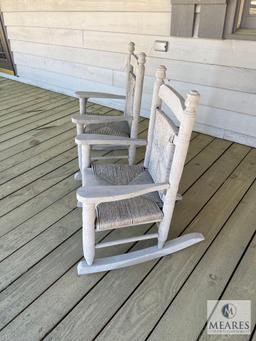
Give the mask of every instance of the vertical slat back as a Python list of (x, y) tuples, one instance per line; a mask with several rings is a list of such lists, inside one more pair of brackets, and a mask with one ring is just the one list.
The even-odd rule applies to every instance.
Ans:
[(176, 117), (180, 123), (182, 120), (184, 115), (185, 105), (185, 101), (183, 97), (174, 89), (171, 86), (164, 84), (160, 86), (159, 92), (159, 96), (161, 100), (162, 101), (166, 104)]
[(187, 96), (185, 103), (185, 108), (180, 124), (178, 133), (174, 140), (175, 148), (173, 155), (172, 160), (169, 177), (169, 181), (168, 181), (170, 185), (163, 197), (163, 212), (164, 216), (163, 220), (160, 225), (158, 230), (159, 236), (158, 245), (162, 246), (166, 240), (168, 235), (172, 219), (179, 186), (185, 163), (187, 153), (190, 141), (192, 131), (195, 119), (199, 98), (199, 93), (195, 91), (191, 91)]
[[(173, 141), (178, 132), (178, 129), (172, 121), (165, 115), (163, 111), (157, 109), (155, 116), (155, 123), (153, 133), (153, 139), (151, 147), (151, 151), (148, 164), (148, 170), (155, 183), (168, 182), (169, 180), (169, 176), (171, 168), (175, 147)], [(161, 198), (163, 195), (163, 193), (159, 193)]]
[[(164, 80), (166, 76), (166, 69), (163, 65), (157, 69), (156, 76), (156, 80), (154, 86), (152, 103), (148, 136), (148, 141), (145, 158), (144, 165), (147, 168), (155, 183), (164, 182), (169, 182), (171, 186), (167, 192), (174, 191), (178, 191), (179, 183), (183, 169), (195, 118), (196, 110), (198, 104), (199, 96), (198, 92), (194, 91), (190, 92), (185, 101), (181, 95), (171, 87), (164, 84)], [(174, 123), (161, 109), (163, 103), (170, 109), (180, 123), (178, 128)], [(162, 199), (166, 199), (163, 193), (159, 193)], [(175, 197), (177, 195), (173, 192)]]
[[(148, 134), (146, 151), (144, 163), (145, 168), (147, 168), (155, 183), (159, 183), (166, 182), (170, 185), (166, 191), (158, 192), (163, 203), (162, 212), (163, 210), (163, 219), (158, 227), (158, 248), (162, 248), (167, 240), (177, 196), (179, 185), (183, 170), (193, 127), (200, 95), (197, 91), (191, 91), (187, 96), (185, 102), (182, 96), (170, 87), (163, 84), (166, 77), (166, 67), (161, 65), (156, 69), (156, 79), (154, 85)], [(179, 127), (176, 126), (161, 109), (163, 102), (170, 109), (179, 121)]]

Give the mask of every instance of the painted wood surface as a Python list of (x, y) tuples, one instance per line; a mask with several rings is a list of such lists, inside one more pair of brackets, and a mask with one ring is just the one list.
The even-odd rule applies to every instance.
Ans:
[[(213, 106), (201, 106), (199, 111), (198, 120), (196, 128), (200, 131), (207, 131), (211, 134), (224, 137), (245, 143), (256, 145), (254, 141), (243, 137), (243, 135), (253, 138), (254, 134), (253, 126), (250, 122), (251, 119), (246, 112), (254, 115), (254, 109), (255, 95), (240, 93), (236, 91), (224, 90), (199, 85), (201, 91), (203, 89), (202, 97), (204, 102)], [(73, 76), (61, 74), (61, 65), (59, 73), (52, 73), (51, 71), (37, 70), (36, 74), (38, 78), (34, 80), (44, 87), (59, 91), (61, 86), (63, 91), (72, 94), (78, 87), (80, 88), (113, 92), (119, 89), (120, 95), (123, 90), (113, 86), (92, 82), (96, 75), (90, 74), (91, 80), (80, 79), (77, 83), (77, 78)], [(33, 69), (29, 66), (20, 66), (20, 71), (25, 81), (31, 81), (31, 77), (36, 77), (33, 73), (35, 69)], [(142, 113), (147, 116), (150, 96), (144, 94)], [(177, 85), (177, 89), (181, 89), (183, 92), (192, 85), (194, 87), (198, 85), (180, 83), (175, 81), (174, 84)], [(115, 106), (119, 109), (123, 107), (123, 102), (111, 101), (111, 105)], [(72, 84), (73, 91), (63, 88), (64, 84)], [(232, 110), (234, 104), (236, 104), (235, 111)], [(237, 123), (242, 121), (242, 125)], [(104, 100), (100, 103), (106, 103)], [(234, 74), (234, 82), (236, 77)], [(226, 109), (221, 109), (223, 107)]]
[[(165, 84), (166, 74), (166, 66), (157, 67), (153, 96), (151, 114), (149, 124), (148, 143), (139, 144), (140, 140), (133, 138), (133, 129), (131, 129), (131, 138), (115, 137), (102, 137), (91, 134), (81, 134), (79, 124), (77, 129), (78, 135), (74, 140), (78, 145), (79, 166), (82, 177), (82, 187), (77, 190), (77, 199), (82, 208), (82, 218), (83, 250), (84, 260), (78, 264), (78, 274), (82, 275), (111, 270), (133, 265), (176, 252), (205, 239), (202, 234), (187, 235), (182, 238), (174, 239), (166, 243), (177, 197), (179, 185), (185, 162), (195, 119), (200, 95), (196, 90), (191, 90), (185, 99), (171, 87)], [(158, 231), (158, 244), (153, 248), (146, 248), (140, 251), (113, 257), (101, 258), (95, 258), (95, 236), (97, 228), (96, 222), (97, 212), (100, 208), (99, 203), (118, 202), (127, 199), (135, 198), (142, 195), (158, 191), (163, 203), (162, 218), (151, 219), (145, 216), (139, 211), (141, 223), (159, 222)], [(147, 184), (102, 186), (98, 185), (90, 187), (86, 175), (91, 165), (91, 147), (100, 143), (106, 144), (127, 143), (132, 147), (136, 145), (146, 145), (146, 152), (144, 166), (152, 177), (153, 184)], [(180, 125), (178, 129), (161, 108), (164, 104), (173, 112)], [(141, 98), (141, 90), (138, 95), (135, 88), (135, 102)], [(122, 223), (116, 223), (116, 228), (122, 227)], [(129, 159), (129, 166), (134, 164)], [(136, 155), (134, 151), (133, 160), (134, 162)], [(120, 215), (120, 221), (124, 218)], [(138, 56), (139, 63), (141, 55)], [(104, 168), (102, 169), (104, 179)], [(130, 216), (132, 217), (132, 212), (129, 212)]]
[[(114, 53), (127, 53), (127, 48), (125, 42), (134, 41), (136, 45), (141, 51), (145, 51), (148, 56), (169, 59), (173, 59), (210, 64), (231, 66), (256, 69), (255, 61), (253, 57), (254, 50), (254, 46), (250, 41), (191, 39), (160, 36), (155, 34), (149, 36), (124, 33), (98, 32), (92, 31), (52, 29), (43, 27), (24, 27), (8, 26), (8, 36), (10, 37), (12, 44), (18, 46), (20, 50), (25, 46), (29, 46), (29, 42), (33, 42), (37, 44), (43, 43), (56, 46), (70, 47), (83, 47), (92, 51), (87, 51), (88, 54), (98, 51), (103, 51), (113, 53), (112, 58), (114, 58)], [(155, 40), (167, 40), (169, 47), (166, 53), (154, 51), (153, 46)], [(108, 42), (111, 41), (111, 46)]]
[(120, 255), (99, 258), (95, 260), (92, 267), (85, 261), (79, 261), (77, 269), (79, 275), (83, 275), (101, 272), (105, 272), (111, 270), (119, 269), (124, 267), (131, 266), (150, 261), (154, 259), (169, 255), (175, 253), (200, 242), (204, 240), (203, 235), (198, 233), (191, 233), (167, 242), (160, 250), (157, 246), (154, 246), (140, 250)]
[(15, 12), (6, 12), (4, 16), (5, 24), (8, 26), (21, 26), (38, 27), (61, 28), (98, 31), (109, 31), (111, 26), (111, 32), (120, 32), (138, 34), (142, 33), (146, 35), (155, 34), (168, 36), (170, 31), (170, 13), (158, 12), (158, 20), (156, 26), (155, 13), (144, 12), (142, 16), (140, 12), (59, 12), (55, 12), (54, 15), (49, 15), (48, 12), (20, 12), (18, 17)]
[(1, 4), (3, 11), (26, 11), (27, 9), (26, 4), (33, 11), (66, 11), (70, 10), (75, 11), (138, 11), (153, 11), (168, 12), (170, 9), (170, 4), (168, 0), (163, 0), (155, 2), (154, 0), (143, 0), (117, 1), (113, 0), (107, 1), (103, 0), (97, 1), (90, 0), (90, 1), (77, 0), (73, 2), (69, 0), (59, 0), (54, 2), (54, 3), (50, 0), (46, 0), (43, 4), (38, 0), (31, 1), (24, 0), (20, 0), (13, 2), (6, 0), (2, 0)]
[[(48, 0), (44, 2), (19, 0), (10, 2), (3, 0), (1, 4), (5, 22), (20, 80), (70, 95), (79, 88), (86, 90), (122, 93), (125, 83), (125, 58), (127, 42), (134, 41), (138, 50), (145, 51), (149, 58), (146, 73), (151, 78), (159, 64), (167, 65), (171, 84), (184, 94), (187, 88), (201, 88), (202, 100), (196, 130), (256, 147), (255, 129), (250, 129), (252, 122), (248, 115), (256, 116), (254, 108), (256, 103), (255, 82), (256, 77), (255, 44), (249, 41), (182, 38), (170, 37), (171, 23), (171, 3), (165, 0), (157, 1), (100, 1), (74, 1), (69, 0), (53, 2)], [(142, 114), (147, 117), (150, 106), (149, 101), (152, 91), (152, 79), (149, 78), (148, 85), (144, 90), (144, 97), (142, 105)], [(154, 44), (156, 40), (168, 41), (168, 52), (154, 51)], [(123, 103), (110, 100), (96, 99), (97, 103), (108, 105), (123, 110)], [(213, 24), (217, 31), (220, 25)]]
[[(237, 269), (233, 276), (231, 276), (229, 283), (222, 296), (222, 300), (232, 300), (234, 296), (239, 300), (247, 300), (250, 296), (252, 299), (251, 304), (252, 308), (251, 313), (251, 321), (252, 331), (256, 321), (256, 316), (255, 305), (256, 295), (254, 281), (256, 277), (256, 267), (250, 265), (256, 263), (256, 259), (255, 246), (256, 240), (255, 235), (249, 243), (244, 255), (241, 259)], [(207, 340), (208, 336), (205, 328), (199, 339), (200, 341)], [(214, 340), (223, 340), (227, 339), (223, 336), (219, 335), (220, 336), (212, 336), (211, 339)], [(238, 335), (239, 339), (244, 341), (248, 339), (248, 335)]]
[[(77, 170), (77, 159), (65, 163), (13, 193), (1, 201), (2, 215), (0, 219), (0, 230), (5, 232), (5, 258), (1, 263), (1, 277), (0, 310), (6, 312), (0, 315), (0, 338), (4, 340), (35, 340), (43, 338), (50, 340), (84, 340), (84, 335), (89, 340), (97, 339), (114, 340), (126, 335), (128, 340), (133, 340), (147, 338), (166, 311), (175, 296), (182, 296), (184, 288), (192, 299), (196, 289), (191, 284), (191, 279), (204, 278), (206, 272), (200, 272), (207, 266), (208, 273), (216, 264), (222, 272), (226, 269), (224, 262), (217, 264), (215, 250), (221, 251), (222, 259), (228, 259), (230, 266), (227, 271), (235, 270), (233, 276), (230, 280), (225, 277), (212, 278), (202, 284), (203, 293), (213, 290), (219, 284), (227, 286), (229, 297), (236, 295), (236, 281), (244, 293), (256, 281), (246, 280), (252, 277), (239, 275), (246, 269), (251, 267), (252, 258), (245, 253), (244, 263), (238, 253), (244, 245), (249, 243), (249, 232), (253, 225), (248, 223), (254, 209), (255, 186), (251, 187), (255, 179), (255, 150), (227, 141), (201, 134), (193, 133), (180, 188), (183, 198), (177, 205), (170, 237), (176, 237), (182, 233), (198, 231), (204, 234), (207, 239), (203, 243), (159, 261), (155, 260), (129, 268), (82, 278), (76, 275), (76, 266), (82, 256), (81, 249), (81, 216), (72, 197), (77, 185), (72, 176)], [(70, 141), (69, 132), (73, 125), (63, 112), (63, 118), (26, 132), (8, 140), (11, 146), (0, 153), (5, 158), (4, 165), (8, 167), (9, 157), (13, 162), (17, 156), (17, 164), (24, 163), (20, 169), (28, 173), (26, 166), (27, 161), (37, 172), (36, 163), (40, 158), (40, 154), (52, 148), (56, 138), (56, 149), (62, 141)], [(97, 242), (130, 237), (131, 234), (155, 233), (155, 227), (148, 225), (114, 232), (108, 236), (104, 233), (100, 234)], [(113, 251), (113, 255), (119, 253), (151, 246), (153, 242), (145, 241), (140, 243), (123, 245)], [(28, 107), (28, 102), (18, 103), (10, 109), (4, 109), (7, 121), (9, 113), (25, 113)], [(112, 110), (93, 104), (88, 110), (108, 113)], [(233, 234), (227, 228), (233, 221), (236, 227), (231, 248), (229, 241)], [(146, 120), (141, 123), (140, 138), (145, 138)], [(45, 113), (41, 102), (34, 104), (34, 115), (38, 115), (35, 107), (40, 105), (41, 117)], [(104, 257), (110, 255), (108, 249), (99, 249), (99, 256)], [(201, 329), (201, 318), (195, 322), (193, 332)], [(142, 162), (143, 148), (137, 152), (137, 162)], [(205, 304), (205, 300), (198, 295), (197, 305)], [(243, 223), (244, 231), (237, 227), (236, 219)], [(78, 102), (73, 102), (73, 110), (78, 112)], [(225, 251), (226, 246), (233, 253), (231, 258)], [(239, 234), (246, 231), (246, 237), (238, 238)], [(7, 80), (8, 88), (14, 82)], [(165, 333), (162, 338), (168, 337), (168, 329)], [(35, 157), (35, 167), (30, 159)], [(50, 160), (44, 162), (46, 168)], [(11, 168), (5, 168), (5, 174)], [(0, 78), (1, 84), (6, 82)], [(215, 257), (207, 257), (213, 253)], [(182, 314), (188, 314), (185, 309)]]

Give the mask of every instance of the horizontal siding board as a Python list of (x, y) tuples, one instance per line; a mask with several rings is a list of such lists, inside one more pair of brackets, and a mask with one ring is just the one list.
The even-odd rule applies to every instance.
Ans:
[(180, 81), (190, 83), (197, 85), (207, 86), (233, 90), (235, 91), (239, 91), (256, 94), (255, 84), (256, 74), (256, 70), (240, 68), (232, 68), (223, 66), (188, 62), (182, 61), (154, 58), (149, 58), (147, 65), (147, 75), (154, 77), (156, 68), (161, 64), (165, 65), (167, 68), (167, 79), (174, 81)]
[(17, 65), (19, 77), (27, 83), (35, 85), (38, 84), (39, 87), (45, 87), (50, 90), (59, 92), (70, 95), (74, 95), (74, 91), (81, 90), (99, 91), (112, 92), (121, 94), (125, 94), (122, 88), (115, 88), (110, 85), (97, 82), (80, 78), (70, 75), (49, 71), (32, 68), (31, 66)]
[[(248, 115), (216, 108), (204, 105), (201, 105), (197, 116), (197, 122), (201, 124), (210, 125), (213, 127), (234, 131), (251, 136), (255, 136), (255, 117)], [(122, 93), (122, 89), (109, 86), (104, 84), (100, 85), (90, 81), (83, 80), (79, 80), (75, 77), (44, 71), (39, 71), (36, 75), (30, 67), (19, 67), (18, 65), (19, 75), (28, 79), (34, 79), (34, 81), (45, 82), (53, 86), (62, 87), (69, 91), (69, 94), (79, 89), (85, 90), (86, 89), (92, 90), (98, 89), (98, 91), (113, 91), (117, 93)], [(145, 116), (149, 116), (150, 102), (151, 96), (148, 94), (144, 94), (142, 106), (143, 106), (143, 112)], [(119, 101), (112, 101), (111, 105), (117, 105), (117, 108), (123, 109), (123, 102)]]
[(169, 0), (117, 0), (119, 1), (113, 0), (85, 0), (43, 0), (17, 0), (13, 1), (7, 0), (1, 0), (1, 6), (3, 11), (71, 11), (151, 11), (156, 12), (160, 11), (165, 12), (171, 11), (170, 10), (171, 5)]
[(254, 147), (256, 147), (256, 138), (255, 136), (251, 136), (245, 135), (234, 131), (226, 130), (222, 129), (224, 128), (216, 128), (209, 125), (199, 124), (201, 123), (196, 123), (194, 127), (194, 131), (200, 132), (206, 134), (218, 137), (219, 138), (230, 140), (238, 143)]
[[(70, 95), (73, 95), (74, 91), (78, 89), (89, 89), (108, 92), (114, 92), (122, 94), (122, 90), (120, 88), (116, 88), (106, 85), (86, 80), (78, 79), (74, 77), (39, 70), (36, 72), (31, 68), (23, 66), (18, 66), (19, 74), (19, 81), (29, 84), (32, 84), (46, 89), (63, 93)], [(229, 129), (225, 129), (221, 127), (210, 126), (208, 123), (199, 123), (205, 121), (200, 119), (200, 122), (196, 122), (194, 130), (222, 138), (229, 139), (236, 142), (256, 147), (256, 139), (255, 134), (251, 136), (242, 133), (235, 127), (229, 126)], [(124, 103), (118, 100), (109, 101), (96, 99), (91, 101), (96, 103), (106, 105), (123, 111)], [(149, 95), (146, 95), (143, 102), (142, 115), (148, 117), (149, 115), (149, 109), (148, 104), (150, 101)], [(245, 115), (240, 114), (240, 120), (243, 120)], [(13, 75), (7, 77), (14, 79)], [(69, 88), (63, 86), (69, 84)], [(211, 114), (215, 114), (212, 110)], [(204, 115), (203, 111), (200, 115)], [(200, 106), (200, 112), (202, 107)], [(209, 108), (210, 111), (213, 108)]]
[(214, 108), (205, 106), (200, 106), (197, 117), (197, 122), (226, 130), (234, 131), (251, 136), (255, 136), (255, 117), (250, 115), (246, 115), (235, 112), (228, 111)]
[[(148, 58), (147, 67), (147, 75), (154, 77), (156, 68), (161, 64), (167, 65), (167, 78), (173, 80), (208, 86), (252, 93), (256, 93), (255, 83), (256, 75), (256, 70), (237, 68), (232, 68), (221, 66), (186, 62), (182, 61), (154, 58)], [(87, 66), (80, 64), (59, 61), (48, 58), (23, 54), (14, 52), (14, 60), (16, 64), (29, 65), (50, 71), (62, 72), (66, 74), (76, 75), (77, 77), (89, 79), (105, 83), (112, 84), (112, 70), (102, 70), (102, 68), (95, 68), (92, 66)], [(124, 69), (124, 64), (120, 66)]]
[(11, 40), (11, 46), (13, 53), (18, 52), (22, 54), (28, 54), (41, 57), (46, 57), (64, 61), (84, 64), (99, 67), (107, 68), (115, 70), (124, 71), (126, 66), (127, 60), (127, 54), (123, 53), (110, 52), (106, 51), (98, 51), (81, 48), (70, 47), (68, 46), (60, 46), (45, 44), (41, 44), (21, 41)]
[(42, 28), (20, 27), (11, 26), (7, 28), (8, 37), (11, 41), (13, 39), (23, 41), (30, 41), (34, 42), (41, 43), (51, 44), (52, 46), (59, 45), (75, 47), (83, 47), (83, 31), (79, 30), (61, 29)]
[[(63, 29), (53, 29), (33, 27), (8, 26), (8, 36), (10, 40), (21, 41), (19, 48), (20, 50), (23, 43), (25, 49), (28, 45), (23, 41), (50, 44), (54, 46), (59, 45), (74, 47), (81, 47), (81, 42), (83, 39), (83, 47), (87, 49), (93, 49), (99, 55), (98, 51), (106, 51), (120, 53), (127, 53), (127, 42), (132, 41), (136, 42), (136, 49), (139, 51), (145, 51), (148, 56), (209, 64), (213, 64), (256, 69), (255, 50), (255, 46), (251, 42), (234, 40), (216, 40), (177, 38), (173, 37), (137, 35), (122, 33), (100, 32), (86, 31)], [(167, 40), (169, 48), (166, 53), (154, 51), (153, 47), (155, 40)]]
[[(138, 50), (144, 51), (148, 55), (168, 59), (185, 60), (204, 63), (239, 67), (256, 68), (256, 61), (254, 56), (255, 52), (255, 45), (248, 41), (224, 40), (190, 39), (186, 38), (166, 37), (154, 35), (153, 36), (122, 34), (107, 32), (94, 32), (84, 32), (84, 47), (89, 49), (102, 50), (117, 52), (126, 52), (126, 44), (123, 42), (134, 41)], [(166, 53), (154, 51), (154, 40), (168, 40), (168, 50)]]
[(210, 87), (207, 86), (195, 85), (191, 83), (186, 83), (174, 81), (169, 83), (171, 85), (185, 96), (189, 91), (195, 88), (201, 95), (200, 99), (200, 103), (206, 105), (213, 107), (230, 111), (234, 111), (247, 114), (256, 117), (255, 105), (256, 101), (256, 94), (254, 94), (223, 89)]
[(5, 24), (8, 26), (26, 26), (39, 27), (81, 29), (86, 30), (103, 31), (136, 33), (148, 35), (152, 34), (165, 35), (169, 36), (170, 30), (170, 13), (158, 13), (157, 15), (154, 13), (146, 12), (141, 15), (141, 13), (131, 12), (111, 12), (113, 13), (105, 12), (55, 12), (52, 16), (47, 12), (20, 12), (18, 16), (15, 12), (5, 12), (4, 15)]
[[(80, 64), (68, 62), (70, 56), (63, 60), (57, 60), (50, 58), (54, 55), (46, 55), (45, 57), (28, 55), (14, 52), (15, 60), (18, 65), (24, 65), (52, 72), (61, 73), (74, 77), (97, 81), (101, 83), (107, 84), (116, 88), (124, 88), (125, 86), (126, 75), (124, 71), (125, 69), (125, 56), (121, 54), (120, 63), (116, 64), (121, 71), (110, 71), (114, 66), (111, 53), (108, 59), (104, 55), (98, 58), (102, 59), (98, 68), (90, 65), (90, 60), (86, 60), (86, 52), (84, 61), (82, 56), (79, 52), (78, 54), (82, 59), (75, 60)], [(239, 92), (231, 90), (208, 86), (196, 84), (192, 82), (188, 82), (173, 80), (168, 68), (168, 76), (172, 79), (168, 82), (185, 96), (193, 88), (197, 89), (201, 94), (201, 103), (207, 105), (231, 111), (235, 111), (252, 115), (256, 115), (255, 111), (256, 95), (249, 93)], [(154, 81), (154, 77), (147, 76), (145, 81), (144, 92), (150, 94), (152, 90)], [(96, 55), (92, 55), (91, 58), (97, 60)], [(151, 72), (152, 74), (156, 71), (152, 68)], [(89, 65), (81, 64), (83, 61)], [(40, 55), (40, 48), (34, 51), (39, 51)], [(55, 48), (53, 52), (57, 52)], [(64, 51), (62, 57), (65, 56)], [(148, 67), (146, 71), (150, 71)]]
[[(152, 89), (156, 67), (162, 64), (168, 66), (167, 74), (170, 84), (184, 95), (192, 88), (199, 90), (201, 98), (196, 128), (201, 131), (251, 145), (256, 138), (255, 125), (255, 93), (256, 65), (254, 44), (247, 41), (198, 39), (170, 37), (171, 17), (171, 8), (170, 1), (136, 0), (121, 1), (111, 0), (75, 0), (40, 1), (36, 0), (2, 0), (2, 9), (19, 75), (21, 80), (56, 91), (71, 94), (76, 90), (90, 90), (123, 93), (125, 82), (125, 67), (128, 41), (134, 41), (138, 52), (144, 50), (147, 54), (146, 75), (142, 108), (143, 115), (148, 116), (150, 106)], [(154, 51), (154, 40), (168, 40), (168, 51), (165, 53)], [(123, 101), (97, 101), (123, 110)]]
[(108, 69), (98, 68), (82, 64), (71, 63), (48, 58), (29, 55), (18, 53), (14, 53), (14, 60), (17, 65), (23, 65), (32, 67), (36, 69), (59, 73), (67, 75), (71, 75), (77, 78), (87, 79), (93, 81), (110, 85), (112, 85), (112, 70)]
[[(251, 115), (256, 116), (255, 106), (256, 100), (256, 94), (241, 92), (202, 85), (186, 82), (170, 80), (167, 82), (184, 96), (192, 89), (196, 89), (201, 94), (200, 101), (201, 104), (226, 110), (239, 112)], [(125, 73), (119, 72), (114, 71), (113, 80), (113, 86), (121, 88), (125, 86)], [(144, 83), (144, 93), (150, 94), (152, 92), (154, 80), (154, 77), (146, 76)]]
[[(204, 85), (252, 93), (256, 93), (255, 81), (256, 79), (256, 70), (241, 68), (233, 68), (222, 66), (209, 64), (193, 63), (174, 60), (151, 58), (148, 62), (148, 70), (155, 70), (159, 65), (159, 63), (164, 64), (167, 68), (167, 78), (202, 85)], [(153, 71), (151, 76), (154, 76)]]

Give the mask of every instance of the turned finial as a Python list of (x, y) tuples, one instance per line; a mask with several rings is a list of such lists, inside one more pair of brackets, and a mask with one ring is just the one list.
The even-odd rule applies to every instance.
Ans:
[(195, 90), (191, 90), (187, 95), (185, 102), (186, 110), (187, 111), (191, 112), (195, 112), (197, 108), (199, 102), (200, 96), (199, 92)]
[(166, 72), (167, 68), (163, 65), (159, 65), (161, 66), (157, 67), (155, 77), (156, 75), (157, 80), (158, 79), (164, 80), (166, 77)]
[(145, 64), (146, 62), (146, 55), (143, 51), (142, 53), (139, 53), (138, 56), (138, 64)]
[(128, 52), (131, 54), (133, 54), (135, 50), (135, 43), (133, 42), (129, 42), (128, 47)]

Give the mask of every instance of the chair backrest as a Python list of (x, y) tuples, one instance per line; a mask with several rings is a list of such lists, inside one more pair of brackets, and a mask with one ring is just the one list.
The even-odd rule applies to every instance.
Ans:
[[(164, 79), (166, 75), (166, 67), (160, 66), (157, 70), (156, 75), (156, 79), (154, 87), (152, 104), (149, 128), (148, 137), (148, 142), (144, 165), (147, 168), (155, 183), (169, 182), (172, 188), (178, 190), (178, 188), (184, 165), (187, 152), (195, 118), (199, 97), (198, 91), (191, 91), (187, 96), (186, 100), (177, 92), (172, 88), (164, 83)], [(163, 103), (170, 109), (179, 123), (178, 127), (161, 108)], [(162, 200), (164, 193), (159, 193)]]
[(146, 57), (145, 53), (135, 54), (135, 44), (131, 41), (128, 46), (128, 52), (129, 50), (127, 65), (126, 93), (126, 100), (124, 114), (126, 119), (129, 121), (131, 129), (131, 137), (136, 139), (138, 131), (138, 123), (141, 107), (141, 103), (143, 88), (145, 69)]

